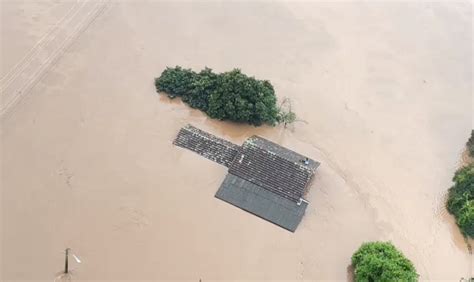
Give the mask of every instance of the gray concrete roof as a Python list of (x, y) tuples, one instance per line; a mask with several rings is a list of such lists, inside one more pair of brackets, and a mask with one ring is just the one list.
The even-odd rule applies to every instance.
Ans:
[(293, 201), (289, 200), (250, 182), (232, 174), (228, 174), (215, 195), (215, 197), (253, 214), (288, 230), (294, 232), (302, 219), (308, 203), (303, 201), (299, 204)]

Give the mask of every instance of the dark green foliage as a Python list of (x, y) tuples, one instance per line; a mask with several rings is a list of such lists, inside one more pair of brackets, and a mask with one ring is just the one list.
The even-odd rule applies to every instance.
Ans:
[(224, 120), (230, 120), (238, 122), (248, 122), (254, 125), (261, 125), (262, 123), (275, 124), (277, 120), (278, 112), (276, 105), (276, 98), (272, 85), (267, 81), (262, 81), (250, 78), (238, 70), (234, 70), (219, 75), (217, 89), (211, 94), (209, 102), (209, 109), (208, 114), (213, 118)]
[(473, 157), (474, 157), (474, 130), (472, 130), (471, 133), (470, 139), (468, 141), (466, 145), (467, 145), (467, 148), (470, 156)]
[[(454, 185), (449, 189), (448, 198), (446, 205), (447, 209), (455, 218), (457, 224), (461, 230), (462, 233), (467, 237), (474, 238), (474, 163), (472, 163), (456, 171), (456, 172), (453, 178)], [(466, 145), (470, 156), (474, 158), (474, 130), (471, 131), (471, 136)]]
[(198, 73), (197, 73), (189, 91), (188, 95), (183, 96), (183, 101), (189, 104), (192, 108), (197, 108), (205, 112), (208, 112), (209, 106), (209, 98), (214, 91), (216, 91), (218, 80), (218, 75), (212, 72), (211, 68), (206, 68)]
[(222, 120), (228, 120), (247, 123), (258, 126), (264, 123), (273, 125), (279, 122), (281, 115), (276, 105), (276, 98), (273, 87), (269, 81), (258, 80), (252, 77), (247, 76), (237, 69), (227, 72), (219, 74), (213, 73), (211, 69), (207, 68), (198, 73), (178, 66), (174, 68), (168, 68), (162, 73), (160, 77), (155, 79), (155, 85), (158, 92), (165, 92), (172, 98), (179, 96), (192, 107), (197, 108), (207, 113), (210, 117)]
[(404, 282), (417, 281), (418, 275), (414, 266), (411, 261), (406, 258), (401, 252), (397, 250), (393, 244), (389, 242), (371, 242), (362, 244), (360, 248), (352, 255), (352, 264), (354, 268), (355, 280), (357, 282), (383, 282), (402, 281)]
[(447, 208), (450, 213), (454, 215), (456, 222), (465, 236), (468, 236), (474, 239), (474, 164), (471, 164), (458, 170), (453, 178), (454, 186), (449, 189), (447, 205)]
[(157, 91), (165, 92), (172, 98), (179, 96), (184, 96), (188, 94), (192, 88), (193, 83), (196, 78), (196, 73), (189, 69), (184, 69), (178, 66), (174, 68), (168, 68), (164, 71), (160, 77), (155, 79), (155, 84)]

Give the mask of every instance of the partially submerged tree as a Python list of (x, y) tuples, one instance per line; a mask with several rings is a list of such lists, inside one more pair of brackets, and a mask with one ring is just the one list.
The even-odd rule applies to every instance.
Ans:
[(246, 122), (257, 126), (264, 123), (272, 125), (276, 124), (278, 120), (278, 110), (276, 106), (276, 98), (273, 87), (269, 81), (256, 80), (255, 78), (247, 76), (236, 69), (229, 72), (222, 73), (218, 77), (216, 90), (210, 93), (208, 114), (213, 118), (224, 120), (230, 120), (238, 122)]
[(174, 98), (177, 96), (183, 97), (189, 94), (191, 89), (193, 89), (193, 83), (196, 78), (196, 73), (189, 69), (184, 69), (178, 66), (174, 68), (166, 68), (163, 72), (160, 77), (155, 79), (155, 84), (157, 91), (162, 92), (166, 92), (170, 98)]
[(457, 170), (453, 179), (454, 185), (449, 190), (447, 203), (446, 205), (449, 212), (455, 217), (457, 225), (459, 226), (463, 234), (474, 239), (474, 163)]
[(352, 255), (352, 264), (354, 268), (354, 277), (356, 282), (378, 282), (405, 281), (403, 282), (417, 281), (418, 275), (414, 266), (411, 261), (406, 258), (391, 242), (369, 242), (361, 245), (361, 247)]
[(297, 118), (295, 113), (291, 111), (287, 111), (287, 112), (282, 111), (281, 113), (280, 111), (279, 122), (284, 124), (285, 128), (289, 124), (295, 123), (293, 122), (297, 121)]
[(286, 129), (287, 125), (292, 124), (296, 122), (301, 122), (308, 123), (304, 120), (298, 119), (296, 115), (292, 110), (292, 104), (290, 99), (288, 98), (284, 98), (278, 110), (279, 112), (278, 122), (283, 124)]
[(269, 81), (265, 80), (258, 80), (253, 77), (249, 77), (237, 69), (231, 71), (218, 74), (214, 73), (211, 69), (207, 68), (198, 73), (195, 72), (190, 69), (184, 69), (178, 66), (173, 68), (166, 68), (161, 75), (161, 76), (155, 79), (155, 85), (158, 92), (166, 92), (170, 98), (179, 97), (192, 107), (197, 108), (205, 112), (212, 118), (247, 123), (257, 126), (264, 124), (274, 125), (281, 122), (287, 123), (296, 120), (296, 115), (291, 112), (282, 112), (276, 105), (276, 98), (273, 87)]
[(193, 80), (188, 91), (188, 94), (182, 97), (183, 101), (189, 104), (191, 107), (199, 109), (205, 112), (208, 112), (209, 106), (209, 98), (216, 89), (218, 85), (217, 74), (213, 73), (210, 68), (206, 68), (195, 75)]
[(467, 148), (470, 156), (473, 157), (474, 157), (474, 130), (472, 130), (471, 133), (471, 135), (466, 145), (467, 145)]

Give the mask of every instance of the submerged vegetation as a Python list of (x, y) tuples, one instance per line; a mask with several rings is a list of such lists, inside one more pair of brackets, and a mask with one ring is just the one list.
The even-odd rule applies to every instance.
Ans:
[(457, 170), (453, 179), (455, 185), (449, 189), (447, 204), (448, 211), (455, 217), (457, 225), (459, 226), (463, 234), (474, 239), (474, 163)]
[(360, 248), (352, 255), (352, 265), (354, 268), (354, 273), (355, 281), (359, 282), (386, 281), (417, 281), (418, 275), (414, 266), (411, 261), (406, 258), (391, 242), (370, 242), (362, 244)]
[[(449, 190), (446, 205), (447, 210), (455, 217), (456, 222), (464, 236), (474, 238), (474, 164), (471, 160), (467, 160), (467, 165), (457, 170), (453, 178), (454, 185)], [(466, 145), (468, 153), (471, 157), (474, 157), (474, 130), (472, 130), (471, 135)]]
[(474, 158), (474, 130), (472, 130), (471, 133), (471, 135), (466, 145), (470, 156)]
[(208, 68), (197, 72), (177, 66), (173, 68), (166, 68), (159, 77), (155, 79), (155, 85), (157, 92), (165, 92), (170, 98), (181, 97), (183, 101), (192, 107), (199, 109), (204, 112), (212, 118), (232, 121), (246, 123), (257, 126), (264, 124), (275, 125), (279, 123), (288, 123), (293, 122), (296, 118), (294, 113), (286, 112), (277, 107), (277, 101), (272, 84), (266, 80), (258, 80), (253, 77), (249, 77), (237, 69), (227, 72), (217, 74)]

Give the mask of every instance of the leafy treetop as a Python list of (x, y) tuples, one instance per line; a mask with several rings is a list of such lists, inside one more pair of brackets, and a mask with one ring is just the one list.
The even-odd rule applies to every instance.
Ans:
[(470, 156), (473, 157), (474, 157), (474, 130), (472, 130), (471, 133), (471, 135), (467, 143), (467, 148)]
[(173, 68), (166, 68), (161, 75), (161, 76), (155, 79), (155, 85), (158, 92), (165, 92), (172, 98), (179, 96), (185, 102), (194, 108), (198, 108), (206, 113), (212, 118), (252, 124), (256, 126), (264, 124), (274, 125), (280, 122), (287, 122), (295, 119), (294, 114), (289, 115), (278, 108), (276, 104), (277, 100), (274, 92), (274, 88), (268, 80), (258, 80), (253, 77), (249, 77), (237, 69), (231, 71), (218, 74), (214, 73), (211, 69), (207, 68), (199, 72), (195, 72), (190, 69), (187, 69), (177, 66)]
[(453, 179), (455, 185), (449, 189), (447, 203), (446, 205), (449, 212), (454, 215), (457, 224), (464, 235), (469, 237), (474, 238), (474, 163), (457, 170)]
[(361, 247), (352, 255), (352, 264), (354, 268), (355, 280), (357, 282), (381, 282), (404, 281), (404, 282), (417, 281), (418, 275), (414, 266), (411, 261), (406, 258), (391, 242), (369, 242), (361, 245)]

